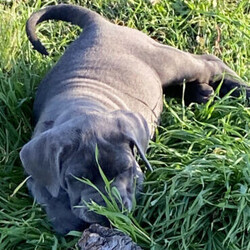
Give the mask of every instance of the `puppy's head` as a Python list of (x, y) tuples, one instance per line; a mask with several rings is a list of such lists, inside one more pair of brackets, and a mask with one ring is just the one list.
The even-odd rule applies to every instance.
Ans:
[(84, 116), (80, 116), (58, 125), (36, 136), (21, 149), (20, 156), (25, 170), (31, 177), (33, 183), (47, 191), (41, 192), (34, 188), (30, 187), (32, 194), (37, 198), (38, 202), (43, 203), (49, 202), (50, 198), (46, 197), (42, 197), (42, 193), (48, 193), (54, 201), (61, 192), (66, 192), (70, 201), (70, 206), (73, 213), (86, 222), (91, 223), (101, 223), (105, 219), (89, 211), (86, 207), (84, 201), (88, 202), (92, 200), (101, 205), (105, 204), (98, 192), (93, 188), (77, 180), (76, 177), (81, 178), (83, 177), (88, 179), (98, 187), (105, 194), (105, 187), (99, 171), (95, 156), (96, 145), (98, 148), (98, 161), (104, 173), (109, 180), (113, 180), (112, 184), (119, 190), (124, 206), (131, 210), (134, 187), (139, 187), (143, 179), (143, 175), (135, 158), (135, 147), (144, 160), (146, 160), (144, 154), (150, 137), (148, 127), (144, 119), (139, 115), (124, 111), (116, 111), (105, 115), (96, 113), (91, 113)]

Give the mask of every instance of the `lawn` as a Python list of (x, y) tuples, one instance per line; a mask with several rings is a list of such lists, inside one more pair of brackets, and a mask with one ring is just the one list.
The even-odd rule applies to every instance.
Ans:
[[(54, 1), (50, 0), (30, 1), (11, 1), (0, 0), (0, 162), (0, 249), (77, 249), (76, 244), (81, 233), (73, 232), (64, 237), (58, 236), (54, 233), (43, 210), (29, 195), (24, 183), (25, 179), (19, 157), (20, 148), (30, 139), (32, 131), (31, 120), (32, 104), (36, 88), (42, 78), (58, 59), (66, 47), (79, 33), (81, 29), (62, 22), (50, 22), (39, 26), (39, 36), (52, 55), (46, 58), (33, 50), (25, 35), (25, 22), (32, 12), (44, 6), (60, 2), (69, 3), (76, 3), (96, 11), (115, 23), (138, 29), (162, 43), (197, 54), (206, 53), (214, 54), (223, 60), (247, 82), (250, 77), (249, 65), (250, 39), (250, 5), (248, 0), (237, 1), (203, 0), (162, 0), (155, 4), (141, 0)], [(155, 140), (151, 142), (147, 155), (154, 171), (145, 173), (144, 189), (132, 213), (120, 212), (110, 203), (105, 209), (92, 204), (91, 208), (100, 213), (106, 214), (113, 225), (131, 235), (134, 240), (145, 249), (250, 249), (250, 138), (249, 134), (250, 118), (250, 111), (244, 94), (237, 99), (229, 96), (222, 98), (214, 96), (212, 101), (204, 105), (191, 104), (188, 108), (184, 106), (181, 100), (166, 99), (160, 125), (157, 131)]]

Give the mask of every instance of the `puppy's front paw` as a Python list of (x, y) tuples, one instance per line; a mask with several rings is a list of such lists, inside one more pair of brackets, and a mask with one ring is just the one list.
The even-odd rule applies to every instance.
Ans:
[(199, 58), (204, 62), (205, 67), (204, 72), (204, 74), (207, 78), (206, 83), (208, 83), (215, 91), (217, 87), (218, 87), (222, 80), (222, 84), (220, 90), (220, 96), (224, 96), (225, 95), (233, 89), (235, 89), (235, 91), (233, 91), (231, 95), (237, 97), (241, 94), (241, 90), (245, 90), (246, 92), (247, 98), (250, 98), (250, 87), (243, 83), (239, 76), (217, 57), (212, 55), (203, 55)]
[(206, 103), (209, 99), (214, 93), (214, 91), (212, 87), (207, 84), (203, 83), (198, 83), (195, 82), (191, 83), (187, 83), (185, 93), (185, 102), (187, 105), (191, 103), (191, 102), (202, 103)]
[[(245, 84), (237, 81), (237, 80), (225, 78), (226, 79), (222, 79), (223, 81), (223, 82), (220, 89), (219, 95), (222, 96), (226, 95), (229, 92), (234, 89), (235, 89), (231, 94), (232, 96), (239, 97), (242, 92), (246, 91), (246, 95), (247, 99), (250, 99), (250, 86), (248, 86)], [(217, 80), (219, 81), (211, 82), (210, 85), (213, 89), (216, 89), (219, 85), (221, 82), (221, 80)]]

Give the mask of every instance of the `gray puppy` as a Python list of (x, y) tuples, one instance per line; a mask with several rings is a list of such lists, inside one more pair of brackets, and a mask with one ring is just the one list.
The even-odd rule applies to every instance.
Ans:
[[(27, 22), (26, 30), (29, 38), (35, 49), (43, 54), (47, 54), (46, 50), (37, 38), (34, 27), (40, 22), (51, 19), (67, 21), (80, 26), (84, 29), (79, 38), (70, 45), (61, 58), (39, 85), (34, 104), (34, 113), (35, 129), (32, 139), (22, 149), (20, 155), (26, 173), (31, 176), (28, 182), (28, 187), (38, 202), (44, 205), (49, 218), (57, 232), (64, 234), (72, 230), (79, 230), (93, 223), (102, 223), (106, 219), (89, 211), (83, 202), (92, 200), (100, 204), (104, 203), (100, 195), (92, 188), (79, 181), (74, 177), (84, 177), (90, 179), (101, 191), (105, 192), (104, 185), (95, 160), (95, 149), (97, 144), (99, 151), (99, 162), (105, 174), (110, 180), (114, 179), (113, 185), (119, 189), (124, 205), (131, 210), (133, 193), (135, 181), (139, 187), (144, 177), (135, 158), (135, 148), (148, 167), (150, 166), (144, 154), (147, 148), (148, 143), (153, 134), (161, 113), (163, 93), (177, 95), (181, 94), (181, 84), (186, 81), (186, 97), (187, 102), (195, 101), (201, 103), (207, 101), (222, 78), (224, 73), (229, 73), (225, 77), (221, 90), (223, 95), (236, 86), (235, 96), (239, 94), (242, 84), (232, 77), (237, 75), (215, 56), (207, 55), (195, 55), (158, 43), (139, 31), (125, 27), (118, 26), (109, 22), (99, 15), (85, 8), (64, 4), (48, 7), (33, 14)], [(249, 98), (250, 92), (249, 88), (245, 86)]]

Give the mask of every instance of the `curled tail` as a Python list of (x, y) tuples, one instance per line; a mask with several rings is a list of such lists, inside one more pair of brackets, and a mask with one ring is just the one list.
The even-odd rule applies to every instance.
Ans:
[(96, 23), (99, 18), (100, 20), (100, 16), (96, 13), (83, 7), (65, 4), (58, 4), (60, 5), (51, 6), (47, 7), (36, 12), (31, 15), (26, 24), (26, 33), (29, 40), (37, 51), (44, 55), (49, 55), (46, 49), (37, 37), (35, 30), (36, 30), (36, 25), (44, 21), (49, 20), (59, 20), (63, 21), (70, 22), (83, 28), (90, 24)]

